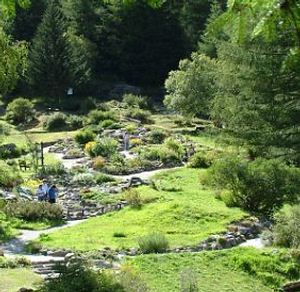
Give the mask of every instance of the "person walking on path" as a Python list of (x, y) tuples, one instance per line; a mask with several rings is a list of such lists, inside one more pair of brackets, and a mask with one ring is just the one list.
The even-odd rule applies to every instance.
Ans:
[(129, 150), (129, 140), (130, 138), (128, 133), (126, 132), (125, 132), (123, 137), (124, 141), (124, 150), (127, 151)]
[(48, 184), (46, 180), (43, 180), (42, 188), (44, 195), (44, 199), (46, 202), (48, 198), (48, 194), (49, 188)]
[(38, 190), (37, 188), (36, 194), (39, 202), (40, 201), (44, 201), (45, 199), (45, 194), (43, 189), (43, 185), (39, 185)]
[(49, 199), (49, 203), (52, 203), (50, 204), (56, 203), (56, 199), (58, 194), (58, 190), (56, 186), (54, 185), (52, 185), (49, 190), (48, 193)]

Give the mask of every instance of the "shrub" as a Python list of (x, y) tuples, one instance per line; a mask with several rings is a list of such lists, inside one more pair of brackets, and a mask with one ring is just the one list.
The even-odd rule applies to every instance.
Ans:
[(165, 140), (164, 144), (166, 148), (172, 151), (176, 154), (179, 159), (181, 159), (184, 153), (184, 149), (180, 142), (179, 142), (172, 138), (169, 138)]
[(117, 153), (116, 152), (118, 148), (118, 143), (115, 139), (107, 137), (106, 137), (96, 142), (89, 153), (90, 156), (92, 157), (99, 156), (108, 157), (115, 153)]
[(158, 148), (146, 148), (142, 151), (141, 156), (144, 160), (145, 159), (152, 161), (156, 161), (160, 160), (161, 156), (160, 149)]
[(70, 262), (66, 265), (60, 265), (56, 266), (56, 270), (59, 276), (56, 278), (52, 278), (47, 281), (42, 282), (41, 286), (38, 289), (39, 292), (54, 292), (52, 291), (61, 292), (89, 292), (106, 291), (123, 292), (125, 291), (121, 285), (117, 281), (109, 272), (103, 270), (97, 271), (88, 266), (88, 264), (82, 260), (77, 259)]
[(139, 146), (142, 145), (142, 140), (139, 138), (132, 138), (131, 137), (130, 142), (129, 144), (133, 147)]
[(124, 192), (124, 198), (127, 202), (128, 204), (134, 208), (140, 208), (142, 205), (142, 199), (139, 193), (136, 189), (130, 189)]
[(42, 244), (36, 241), (32, 241), (28, 242), (25, 246), (25, 251), (31, 254), (35, 254), (39, 253), (42, 249)]
[(138, 241), (139, 246), (142, 252), (145, 253), (160, 253), (165, 252), (169, 245), (167, 238), (162, 234), (158, 233), (153, 233), (139, 238)]
[(164, 141), (167, 136), (166, 132), (162, 130), (158, 129), (156, 129), (152, 130), (149, 134), (149, 139), (150, 141), (148, 142), (155, 144), (160, 144), (164, 142)]
[(92, 110), (88, 115), (88, 122), (89, 124), (93, 124), (97, 125), (101, 122), (105, 120), (111, 120), (115, 121), (116, 120), (115, 115), (112, 111), (106, 111), (96, 110)]
[(181, 163), (181, 159), (176, 152), (173, 151), (168, 149), (162, 148), (159, 152), (160, 161), (164, 164), (169, 165), (177, 165)]
[(94, 140), (96, 136), (91, 130), (81, 130), (83, 131), (79, 131), (75, 136), (75, 140), (78, 144), (83, 145), (87, 144), (89, 142)]
[(99, 184), (110, 182), (114, 182), (115, 180), (115, 178), (111, 176), (101, 173), (100, 173), (96, 175), (95, 178), (96, 183)]
[(84, 148), (84, 151), (91, 157), (95, 156), (94, 155), (93, 152), (94, 146), (95, 148), (96, 143), (95, 141), (91, 141), (87, 143), (86, 144)]
[(83, 127), (83, 118), (75, 115), (72, 115), (68, 117), (67, 121), (69, 125), (69, 129), (72, 130), (74, 130), (79, 129)]
[(72, 180), (73, 182), (83, 186), (90, 185), (96, 184), (95, 183), (95, 179), (93, 174), (89, 173), (79, 173), (74, 176)]
[(288, 247), (293, 248), (300, 248), (300, 205), (294, 205), (296, 206), (286, 207), (280, 212), (275, 215), (275, 221), (276, 223), (273, 230), (274, 243), (280, 246)]
[(33, 202), (23, 201), (16, 202), (9, 202), (5, 208), (5, 212), (8, 216), (23, 219), (29, 221), (46, 220), (50, 220), (59, 221), (63, 219), (63, 211), (60, 205), (54, 204), (50, 204), (47, 202), (39, 202), (31, 201)]
[(4, 144), (0, 146), (0, 159), (11, 159), (20, 157), (22, 153), (22, 150), (19, 148), (13, 143), (9, 144)]
[(12, 188), (23, 181), (19, 173), (15, 168), (10, 166), (4, 162), (2, 161), (0, 161), (0, 187), (8, 188)]
[(93, 161), (93, 169), (99, 170), (104, 168), (106, 162), (104, 158), (102, 156), (98, 156), (94, 158)]
[(189, 158), (188, 165), (188, 167), (193, 168), (206, 168), (210, 167), (212, 162), (211, 161), (205, 152), (198, 152)]
[(64, 166), (62, 162), (58, 161), (58, 162), (52, 164), (46, 165), (45, 164), (44, 169), (41, 170), (41, 172), (44, 176), (47, 175), (61, 175), (66, 173), (65, 167)]
[(151, 116), (150, 112), (142, 110), (143, 109), (138, 109), (134, 108), (134, 109), (129, 110), (126, 112), (126, 116), (134, 119), (138, 120), (143, 123), (151, 123), (150, 114)]
[(149, 108), (149, 104), (147, 98), (148, 97), (143, 97), (139, 95), (130, 94), (127, 94), (123, 95), (123, 100), (121, 100), (129, 106), (129, 107), (133, 107), (136, 106), (140, 108), (141, 109), (145, 109)]
[(113, 235), (113, 237), (120, 238), (126, 238), (126, 234), (122, 232), (114, 232)]
[(58, 112), (50, 115), (46, 120), (44, 124), (44, 128), (49, 131), (62, 130), (67, 128), (67, 117), (64, 113)]
[(17, 98), (8, 104), (6, 111), (6, 119), (10, 121), (15, 124), (17, 124), (29, 122), (34, 119), (34, 106), (32, 102), (27, 99), (23, 98)]
[(100, 125), (102, 126), (100, 127), (107, 128), (108, 128), (115, 124), (115, 122), (114, 121), (110, 119), (105, 119), (107, 120), (102, 121)]
[(284, 163), (274, 159), (266, 160), (261, 158), (252, 162), (241, 159), (236, 156), (226, 156), (216, 161), (209, 170), (208, 173), (211, 183), (220, 188), (227, 189), (232, 192), (233, 200), (239, 206), (247, 210), (264, 214), (269, 215), (275, 210), (279, 209), (285, 202), (291, 202), (295, 201), (297, 192), (299, 194), (300, 187), (299, 170), (293, 167), (289, 167)]

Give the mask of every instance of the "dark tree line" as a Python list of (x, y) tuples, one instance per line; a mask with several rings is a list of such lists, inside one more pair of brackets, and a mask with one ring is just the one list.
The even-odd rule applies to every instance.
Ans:
[(27, 73), (27, 81), (20, 89), (34, 94), (45, 95), (62, 95), (69, 86), (74, 88), (83, 95), (90, 94), (101, 86), (102, 82), (123, 82), (142, 87), (161, 87), (169, 71), (176, 68), (180, 59), (186, 57), (196, 48), (210, 11), (211, 0), (163, 1), (161, 5), (151, 5), (147, 0), (135, 1), (126, 1), (80, 0), (31, 0), (31, 4), (28, 8), (24, 9), (17, 6), (15, 19), (10, 30), (15, 40), (25, 40), (29, 42), (29, 65)]

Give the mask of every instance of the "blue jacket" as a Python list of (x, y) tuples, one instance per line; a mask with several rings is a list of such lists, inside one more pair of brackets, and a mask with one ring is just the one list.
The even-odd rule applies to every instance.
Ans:
[(56, 189), (54, 188), (50, 188), (48, 191), (48, 192), (49, 199), (56, 199), (57, 193)]

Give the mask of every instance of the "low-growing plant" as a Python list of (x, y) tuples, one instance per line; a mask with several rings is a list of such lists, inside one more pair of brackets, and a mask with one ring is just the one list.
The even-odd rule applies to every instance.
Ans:
[(25, 251), (31, 254), (35, 254), (39, 253), (42, 249), (42, 244), (36, 241), (32, 241), (28, 242), (25, 246)]
[(114, 182), (115, 180), (115, 178), (109, 175), (103, 174), (104, 173), (99, 173), (95, 176), (95, 180), (97, 184), (100, 184), (110, 182)]
[(124, 198), (131, 207), (136, 208), (141, 208), (142, 204), (143, 204), (141, 196), (139, 192), (135, 189), (130, 189), (124, 192)]
[(88, 115), (88, 122), (89, 124), (93, 124), (97, 125), (105, 120), (109, 120), (116, 121), (115, 114), (111, 111), (110, 111), (92, 110)]
[(94, 158), (93, 161), (93, 169), (98, 170), (100, 170), (104, 168), (106, 163), (105, 159), (101, 156), (98, 156)]
[(83, 127), (83, 118), (79, 116), (75, 115), (71, 115), (67, 118), (67, 122), (70, 130), (75, 130), (79, 129)]
[(29, 100), (24, 98), (17, 98), (8, 104), (6, 111), (6, 119), (10, 121), (15, 124), (26, 123), (32, 121), (34, 118), (34, 107), (33, 103)]
[(296, 205), (292, 206), (286, 207), (275, 215), (275, 224), (273, 230), (274, 243), (280, 246), (299, 249), (300, 247), (300, 205)]
[(43, 126), (47, 131), (51, 131), (62, 130), (67, 128), (67, 124), (68, 116), (63, 113), (59, 112), (51, 114), (49, 117), (48, 116)]
[(72, 180), (73, 182), (83, 186), (90, 185), (96, 184), (95, 183), (95, 178), (93, 174), (91, 173), (79, 173), (74, 176)]
[(22, 153), (22, 149), (21, 149), (14, 144), (13, 143), (11, 144), (4, 144), (0, 146), (0, 159), (11, 159), (20, 157)]
[(126, 112), (126, 116), (139, 121), (142, 123), (146, 123), (144, 124), (150, 123), (152, 122), (151, 117), (150, 119), (151, 113), (147, 111), (140, 109), (134, 108), (132, 109), (131, 109)]
[(44, 281), (38, 289), (39, 292), (51, 292), (55, 291), (60, 292), (84, 292), (101, 291), (105, 292), (106, 291), (123, 292), (125, 291), (121, 284), (117, 280), (112, 274), (104, 270), (97, 271), (91, 268), (84, 260), (80, 259), (76, 259), (68, 263), (67, 265), (63, 264), (56, 266), (55, 270), (56, 270), (59, 276), (56, 278), (49, 279), (48, 281)]
[(61, 175), (66, 173), (66, 170), (62, 162), (59, 161), (52, 164), (46, 165), (45, 165), (43, 169), (41, 170), (41, 174), (45, 176), (50, 175), (57, 175), (55, 176)]
[(102, 121), (100, 125), (102, 126), (100, 127), (106, 128), (110, 128), (114, 123), (115, 125), (115, 121), (114, 121), (110, 119), (105, 119), (107, 120)]
[(166, 132), (160, 129), (154, 129), (149, 133), (148, 138), (149, 136), (149, 142), (155, 144), (162, 144), (166, 138), (167, 136)]
[(113, 237), (120, 238), (125, 238), (126, 236), (127, 235), (123, 232), (114, 232), (113, 235)]
[(140, 248), (143, 253), (161, 253), (166, 251), (169, 246), (169, 244), (167, 239), (164, 234), (158, 233), (152, 233), (147, 235), (143, 236), (138, 239), (138, 243)]
[(188, 167), (195, 168), (206, 168), (210, 167), (212, 162), (207, 155), (207, 153), (203, 152), (198, 152), (189, 158), (188, 165)]
[(60, 205), (55, 204), (51, 204), (47, 202), (25, 201), (19, 201), (15, 202), (9, 202), (5, 208), (5, 212), (8, 216), (17, 218), (22, 219), (28, 221), (46, 220), (57, 221), (61, 221), (63, 218), (63, 211)]
[(115, 153), (117, 152), (118, 146), (118, 141), (117, 141), (114, 139), (109, 137), (105, 137), (96, 142), (92, 148), (89, 154), (93, 157), (98, 156), (109, 157)]
[(91, 130), (82, 130), (77, 133), (74, 138), (77, 143), (81, 145), (84, 145), (94, 140), (96, 136)]
[(7, 188), (12, 188), (18, 184), (22, 183), (22, 179), (19, 173), (14, 167), (10, 166), (4, 162), (2, 161), (0, 161), (0, 187)]
[(149, 108), (149, 105), (147, 97), (145, 97), (138, 95), (130, 94), (127, 94), (123, 95), (123, 100), (121, 100), (129, 106), (129, 107), (133, 107), (135, 106), (141, 109), (145, 109)]
[(165, 140), (164, 144), (166, 148), (172, 151), (176, 154), (179, 159), (181, 159), (184, 154), (184, 148), (181, 144), (181, 143), (172, 138), (169, 138)]

